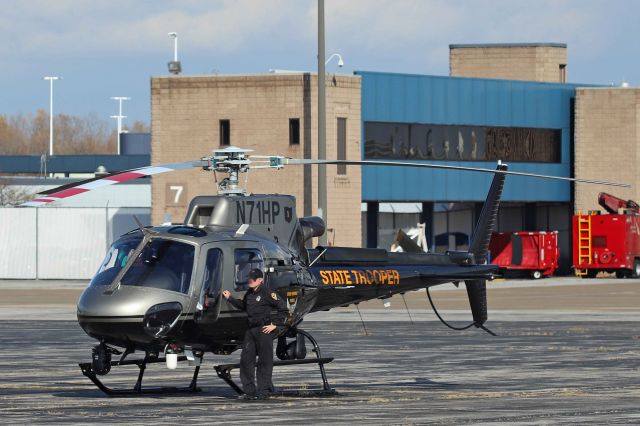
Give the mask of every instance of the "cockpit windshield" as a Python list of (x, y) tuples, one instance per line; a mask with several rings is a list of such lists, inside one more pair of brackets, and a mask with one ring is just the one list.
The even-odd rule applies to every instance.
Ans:
[[(195, 247), (189, 244), (177, 241), (154, 238), (147, 243), (123, 277), (121, 281), (121, 285), (136, 286), (163, 289), (188, 294), (192, 275)], [(133, 238), (114, 243), (108, 253), (99, 270), (89, 285), (109, 285), (127, 263), (128, 260), (142, 240), (141, 238)]]
[(116, 241), (110, 248), (98, 271), (91, 281), (89, 286), (102, 286), (111, 284), (113, 280), (125, 266), (129, 257), (140, 243), (142, 240), (142, 236), (131, 238), (124, 240)]
[(144, 248), (131, 267), (125, 274), (121, 282), (122, 285), (148, 287), (168, 290), (187, 294), (189, 291), (194, 260), (195, 247), (189, 244), (170, 240), (152, 239)]

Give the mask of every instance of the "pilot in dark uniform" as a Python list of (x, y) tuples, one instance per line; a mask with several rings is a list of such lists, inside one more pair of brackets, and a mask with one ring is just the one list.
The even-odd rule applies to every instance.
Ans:
[[(240, 369), (240, 376), (244, 392), (243, 399), (267, 399), (271, 383), (273, 364), (273, 340), (277, 334), (278, 329), (284, 327), (288, 311), (285, 301), (274, 292), (270, 291), (263, 282), (263, 272), (259, 269), (254, 269), (249, 272), (248, 281), (249, 289), (242, 300), (233, 298), (229, 291), (224, 291), (223, 296), (236, 308), (247, 312), (249, 327), (245, 334), (242, 346)], [(256, 375), (256, 355), (258, 356), (257, 369)], [(271, 314), (274, 309), (277, 313)], [(255, 383), (257, 375), (257, 388)]]

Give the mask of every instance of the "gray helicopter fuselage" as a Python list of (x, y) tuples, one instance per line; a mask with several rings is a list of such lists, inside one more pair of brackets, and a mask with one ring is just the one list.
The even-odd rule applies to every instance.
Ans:
[(197, 197), (192, 201), (184, 225), (150, 227), (129, 232), (113, 243), (98, 271), (80, 298), (77, 311), (79, 324), (91, 336), (107, 344), (146, 351), (160, 351), (171, 343), (196, 350), (229, 353), (238, 348), (247, 327), (246, 315), (231, 306), (220, 294), (227, 289), (237, 298), (242, 298), (247, 288), (247, 273), (254, 268), (265, 270), (265, 284), (286, 300), (289, 310), (288, 326), (295, 326), (309, 313), (377, 298), (383, 299), (393, 295), (448, 282), (492, 278), (498, 269), (492, 265), (476, 265), (471, 253), (391, 253), (381, 249), (326, 247), (307, 249), (304, 243), (324, 230), (324, 224), (316, 218), (298, 219), (295, 214), (295, 200), (292, 196), (270, 196), (222, 197)]
[[(298, 255), (265, 236), (248, 230), (242, 235), (237, 235), (237, 229), (217, 227), (194, 228), (185, 226), (148, 228), (152, 233), (145, 243), (142, 230), (132, 231), (115, 242), (98, 272), (79, 300), (77, 313), (80, 325), (89, 335), (105, 343), (126, 348), (160, 351), (170, 342), (216, 353), (229, 353), (237, 348), (247, 327), (246, 314), (232, 307), (221, 295), (222, 290), (229, 290), (236, 298), (242, 298), (246, 289), (246, 275), (251, 268), (258, 267), (266, 271), (266, 285), (287, 301), (289, 312), (288, 325), (296, 325), (310, 312), (329, 309), (376, 298), (386, 298), (396, 294), (447, 282), (478, 278), (491, 278), (497, 267), (490, 265), (473, 265), (466, 253), (456, 255), (391, 253), (384, 250), (330, 247), (310, 250), (308, 255), (317, 261), (310, 268), (301, 262)], [(155, 335), (155, 329), (148, 327), (149, 315), (158, 307), (176, 305), (180, 306), (166, 322), (166, 333)], [(145, 247), (138, 253), (135, 261), (118, 256), (136, 255), (135, 248), (144, 243)], [(123, 275), (113, 268), (118, 262), (129, 270)]]

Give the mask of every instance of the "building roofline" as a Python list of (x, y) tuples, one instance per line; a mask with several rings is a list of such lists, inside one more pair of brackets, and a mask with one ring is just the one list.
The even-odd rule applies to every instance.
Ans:
[(538, 42), (534, 42), (532, 43), (491, 43), (469, 44), (450, 44), (448, 49), (471, 48), (517, 48), (540, 47), (567, 48), (567, 43)]
[[(317, 71), (293, 71), (281, 70), (280, 72), (270, 73), (272, 72), (258, 73), (236, 74), (192, 74), (170, 75), (159, 75), (151, 76), (151, 79), (178, 79), (201, 78), (233, 78), (237, 79), (256, 78), (277, 78), (298, 77), (306, 75), (317, 76)], [(327, 72), (326, 74), (337, 77), (343, 77), (352, 78), (357, 76), (352, 73), (339, 73)]]
[[(503, 84), (512, 83), (530, 85), (540, 85), (560, 87), (566, 88), (569, 87), (574, 89), (581, 88), (602, 87), (602, 84), (595, 84), (575, 82), (559, 83), (561, 82), (548, 82), (529, 80), (515, 80), (492, 78), (458, 76), (440, 75), (427, 74), (405, 73), (391, 72), (375, 71), (357, 70), (353, 73), (360, 76), (367, 75), (375, 75), (393, 77), (427, 78), (445, 80), (469, 80), (495, 82)], [(612, 86), (605, 86), (610, 88)]]
[(582, 90), (640, 90), (640, 86), (629, 86), (613, 85), (609, 85), (589, 86), (585, 85), (577, 88), (577, 89)]

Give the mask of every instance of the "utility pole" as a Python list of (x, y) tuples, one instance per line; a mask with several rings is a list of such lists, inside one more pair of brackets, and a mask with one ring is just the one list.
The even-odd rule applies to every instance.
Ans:
[(122, 115), (122, 102), (126, 100), (130, 100), (132, 98), (128, 97), (116, 96), (109, 99), (115, 100), (119, 102), (119, 111), (118, 115), (111, 116), (109, 117), (117, 119), (117, 154), (120, 155), (121, 148), (120, 147), (122, 128), (122, 119), (128, 117)]
[[(318, 0), (318, 76), (318, 160), (326, 160), (326, 107), (325, 84), (325, 34), (324, 11), (324, 0)], [(327, 230), (328, 228), (327, 193), (326, 182), (327, 176), (326, 169), (326, 165), (320, 164), (318, 167), (318, 207), (319, 213), (325, 222)], [(327, 245), (327, 233), (325, 232), (319, 239), (319, 243), (322, 247)]]

